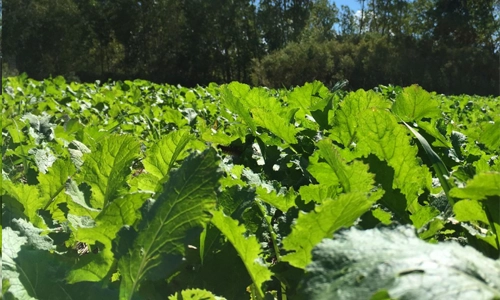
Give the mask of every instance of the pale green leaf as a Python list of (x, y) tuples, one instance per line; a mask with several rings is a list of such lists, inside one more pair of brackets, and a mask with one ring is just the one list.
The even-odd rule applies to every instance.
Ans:
[(330, 94), (328, 90), (320, 81), (315, 81), (311, 83), (305, 83), (303, 86), (295, 88), (286, 98), (291, 107), (295, 107), (299, 108), (306, 113), (310, 113), (310, 109), (314, 107), (318, 102), (320, 102)]
[[(73, 180), (68, 180), (65, 193), (71, 198), (66, 202), (69, 210), (71, 214), (75, 216), (86, 217), (93, 220), (101, 211), (101, 209), (96, 209), (91, 207), (86, 204), (84, 193), (78, 189), (77, 183)], [(57, 203), (53, 203), (52, 207), (58, 204)], [(56, 211), (57, 215), (58, 213), (57, 209)], [(55, 207), (52, 209), (56, 209)]]
[(48, 172), (47, 171), (52, 165), (56, 160), (56, 157), (53, 152), (50, 148), (44, 148), (40, 149), (35, 148), (31, 149), (30, 149), (28, 153), (32, 156), (38, 168), (39, 172), (44, 173)]
[(392, 214), (380, 208), (377, 208), (372, 211), (373, 216), (379, 220), (382, 224), (387, 225), (391, 224), (392, 222)]
[(487, 258), (471, 247), (464, 247), (457, 243), (429, 244), (417, 237), (413, 228), (407, 227), (374, 229), (363, 231), (352, 228), (341, 233), (334, 239), (325, 239), (313, 249), (313, 261), (306, 269), (306, 274), (300, 285), (301, 298), (313, 300), (326, 299), (343, 299), (348, 300), (369, 299), (380, 290), (386, 289), (392, 299), (470, 299), (485, 300), (500, 298), (500, 262)]
[(439, 210), (434, 207), (430, 206), (420, 206), (418, 210), (411, 215), (410, 218), (412, 221), (414, 226), (418, 229), (419, 229), (423, 226), (429, 222), (435, 217), (439, 215)]

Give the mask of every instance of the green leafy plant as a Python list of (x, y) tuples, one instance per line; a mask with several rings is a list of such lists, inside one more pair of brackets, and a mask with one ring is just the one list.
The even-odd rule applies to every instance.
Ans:
[[(342, 83), (331, 92), (318, 81), (287, 90), (253, 87), (237, 82), (190, 89), (152, 83), (140, 80), (97, 84), (66, 83), (62, 78), (38, 81), (23, 77), (4, 78), (2, 126), (2, 213), (3, 295), (10, 299), (206, 299), (319, 299), (334, 291), (352, 297), (383, 299), (407, 296), (416, 299), (430, 296), (423, 291), (415, 292), (414, 278), (440, 278), (448, 297), (498, 297), (497, 281), (488, 279), (473, 282), (473, 273), (484, 279), (489, 274), (488, 263), (497, 264), (500, 253), (499, 150), (496, 139), (499, 99), (467, 96), (448, 97), (427, 92), (419, 87), (380, 87), (380, 91), (341, 92)], [(457, 271), (455, 258), (474, 257), (474, 263)], [(442, 292), (424, 282), (418, 287), (440, 296)], [(465, 282), (484, 292), (462, 293)], [(383, 249), (400, 254), (395, 262)], [(429, 258), (433, 252), (456, 255)], [(457, 251), (456, 242), (468, 246)], [(425, 267), (414, 267), (412, 258)]]

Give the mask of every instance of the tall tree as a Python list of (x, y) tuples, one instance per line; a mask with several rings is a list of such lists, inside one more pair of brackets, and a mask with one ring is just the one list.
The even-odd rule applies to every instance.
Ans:
[(355, 18), (355, 13), (349, 6), (343, 5), (342, 4), (341, 9), (339, 16), (339, 19), (340, 37), (345, 37), (354, 35), (356, 32), (356, 28), (358, 28)]
[(331, 3), (327, 0), (315, 0), (313, 2), (308, 22), (304, 29), (302, 33), (302, 40), (307, 39), (311, 39), (315, 40), (319, 42), (323, 41), (330, 40), (335, 37), (336, 33), (334, 26), (337, 23), (339, 23), (338, 10), (335, 3)]
[(258, 20), (260, 31), (268, 52), (283, 48), (290, 42), (297, 41), (306, 25), (312, 5), (312, 0), (260, 0), (258, 12)]
[(44, 0), (31, 1), (25, 0), (9, 0), (2, 3), (5, 15), (3, 19), (3, 47), (7, 56), (14, 57), (18, 69), (26, 72), (34, 78), (41, 79), (50, 75), (69, 74), (76, 70), (84, 58), (85, 50), (81, 44), (85, 37), (82, 31), (82, 18), (77, 6), (73, 0), (62, 0), (58, 1)]

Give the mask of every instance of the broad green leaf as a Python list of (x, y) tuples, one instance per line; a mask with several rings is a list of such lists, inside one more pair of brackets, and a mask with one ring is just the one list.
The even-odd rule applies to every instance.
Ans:
[(423, 226), (429, 222), (435, 217), (439, 215), (439, 210), (434, 207), (430, 206), (421, 206), (409, 217), (412, 221), (415, 228), (419, 229)]
[(310, 201), (314, 201), (318, 204), (322, 203), (324, 200), (329, 199), (335, 198), (338, 193), (337, 186), (333, 185), (325, 184), (312, 184), (308, 185), (300, 186), (299, 193), (301, 198), (305, 203), (309, 203)]
[(79, 299), (116, 299), (118, 295), (116, 291), (103, 288), (101, 284), (90, 283), (70, 284), (65, 284), (64, 277), (69, 270), (70, 264), (58, 254), (47, 251), (54, 247), (50, 238), (46, 236), (40, 236), (40, 230), (27, 223), (18, 222), (13, 224), (18, 231), (14, 231), (9, 227), (3, 228), (2, 233), (4, 241), (2, 245), (2, 270), (3, 282), (8, 284), (8, 288), (4, 296), (8, 299), (51, 299), (56, 300)]
[(158, 190), (159, 178), (154, 175), (150, 173), (142, 173), (137, 176), (131, 178), (128, 182), (130, 186), (130, 192), (143, 191), (148, 191), (155, 192)]
[(310, 162), (306, 170), (321, 184), (326, 185), (331, 185), (336, 187), (339, 185), (339, 181), (335, 173), (329, 165), (325, 162), (318, 162), (316, 159), (315, 161), (310, 158)]
[(490, 223), (489, 222), (486, 213), (481, 202), (474, 200), (461, 200), (456, 203), (453, 207), (453, 211), (455, 214), (455, 218), (459, 221), (465, 221), (463, 222), (472, 221), (480, 221), (486, 224)]
[(270, 96), (268, 89), (261, 87), (255, 87), (257, 88), (252, 88), (249, 92), (243, 99), (247, 106), (250, 110), (254, 108), (260, 108), (264, 109), (278, 113), (281, 117), (285, 117), (288, 113), (289, 110), (284, 108), (278, 100), (274, 97)]
[[(286, 96), (286, 100), (291, 107), (297, 108), (301, 110), (297, 112), (296, 117), (298, 119), (304, 120), (306, 115), (311, 116), (311, 110), (316, 109), (316, 105), (321, 104), (328, 98), (329, 94), (328, 88), (325, 87), (322, 83), (318, 81), (314, 81), (313, 83), (306, 83), (304, 86), (295, 88), (291, 93)], [(301, 123), (305, 126), (307, 123)]]
[(403, 92), (398, 95), (395, 102), (392, 107), (393, 113), (397, 115), (407, 122), (413, 121), (417, 121), (423, 118), (429, 118), (440, 117), (441, 113), (437, 100), (433, 99), (429, 93), (417, 85), (412, 85), (412, 86), (404, 88)]
[(226, 216), (220, 211), (213, 211), (212, 213), (213, 217), (211, 222), (222, 232), (231, 243), (238, 253), (246, 267), (249, 274), (257, 288), (261, 298), (265, 297), (262, 288), (262, 284), (266, 281), (270, 280), (272, 273), (265, 264), (259, 254), (263, 251), (262, 250), (255, 236), (245, 237), (246, 229), (243, 225), (238, 225), (238, 221)]
[[(68, 180), (65, 193), (71, 198), (66, 203), (71, 214), (76, 216), (87, 217), (93, 220), (102, 210), (93, 208), (88, 206), (85, 200), (85, 197), (83, 192), (78, 189), (77, 183), (73, 180)], [(53, 206), (57, 206), (58, 203), (53, 203), (52, 207)], [(56, 213), (58, 215), (60, 214), (57, 210)]]
[(330, 138), (342, 144), (346, 147), (351, 147), (352, 144), (357, 142), (358, 128), (358, 123), (362, 120), (360, 114), (364, 111), (371, 108), (384, 109), (390, 107), (390, 102), (386, 101), (378, 94), (373, 91), (366, 92), (362, 90), (358, 90), (347, 95), (340, 104), (340, 108), (335, 112), (335, 116)]
[[(7, 195), (11, 197), (24, 207), (23, 213), (27, 218), (31, 222), (36, 226), (40, 228), (45, 228), (46, 226), (43, 220), (38, 213), (38, 210), (42, 209), (45, 205), (45, 201), (41, 198), (39, 194), (39, 190), (37, 186), (33, 186), (25, 184), (15, 184), (10, 181), (3, 181), (3, 187)], [(4, 199), (4, 202), (9, 201)]]
[(83, 179), (92, 189), (92, 196), (90, 202), (92, 207), (102, 209), (117, 197), (122, 194), (126, 188), (132, 162), (139, 157), (140, 151), (140, 145), (134, 137), (125, 135), (108, 135), (97, 146), (96, 150), (85, 156), (85, 161), (81, 169), (83, 175)]
[(335, 158), (337, 149), (329, 149), (330, 145), (332, 148), (333, 146), (330, 142), (326, 142), (323, 147), (327, 148), (327, 155), (332, 162), (333, 167), (326, 163), (317, 161), (322, 157), (322, 151), (317, 151), (309, 158), (310, 162), (307, 170), (314, 176), (321, 186), (328, 186), (335, 187), (335, 194), (340, 193), (342, 188), (338, 187), (339, 182), (337, 174), (341, 174), (344, 178), (343, 180), (350, 188), (352, 192), (362, 192), (376, 200), (380, 198), (384, 193), (382, 189), (374, 188), (374, 174), (368, 172), (369, 166), (360, 161), (356, 160), (348, 164), (340, 158)]
[(192, 134), (187, 130), (180, 130), (169, 133), (160, 140), (149, 148), (146, 153), (146, 157), (143, 161), (143, 164), (147, 172), (154, 175), (160, 180), (164, 179), (177, 161), (181, 160), (187, 157), (189, 153), (188, 150), (201, 150), (205, 148), (205, 145), (201, 142), (193, 139)]
[(306, 113), (310, 113), (310, 109), (323, 99), (329, 95), (328, 87), (327, 89), (320, 81), (315, 81), (311, 83), (305, 83), (304, 86), (298, 87), (293, 90), (286, 98), (287, 102), (290, 103), (290, 106), (299, 108)]
[(453, 205), (455, 201), (450, 195), (449, 193), (451, 186), (447, 179), (448, 179), (450, 175), (448, 170), (446, 166), (439, 156), (434, 152), (432, 148), (424, 137), (418, 133), (418, 132), (403, 121), (405, 125), (417, 138), (424, 149), (428, 157), (431, 162), (435, 172), (447, 197), (450, 204)]
[(107, 275), (114, 261), (111, 249), (112, 243), (121, 227), (134, 225), (140, 218), (140, 209), (150, 194), (146, 193), (135, 193), (122, 196), (116, 199), (100, 212), (95, 219), (95, 227), (88, 228), (80, 228), (74, 232), (74, 237), (77, 241), (86, 243), (92, 246), (98, 242), (102, 244), (97, 255), (85, 256), (80, 258), (67, 278), (69, 283), (73, 283), (83, 281), (100, 281)]
[(262, 186), (258, 186), (256, 190), (258, 198), (267, 203), (272, 205), (277, 208), (283, 212), (287, 212), (290, 208), (295, 206), (295, 201), (296, 195), (293, 189), (288, 192), (284, 195), (278, 195), (273, 189), (270, 193), (264, 188)]
[(161, 265), (166, 254), (184, 254), (184, 239), (190, 229), (203, 227), (210, 219), (208, 211), (215, 207), (215, 190), (221, 174), (218, 170), (218, 162), (215, 149), (210, 149), (199, 155), (191, 154), (183, 163), (180, 168), (172, 172), (161, 193), (140, 224), (137, 237), (133, 242), (132, 248), (128, 249), (127, 254), (119, 260), (118, 266), (121, 276), (120, 299), (132, 299), (133, 294), (138, 290), (140, 283), (154, 272), (156, 267)]
[(365, 153), (369, 151), (374, 154), (380, 159), (386, 161), (388, 165), (394, 169), (394, 180), (392, 186), (395, 189), (400, 189), (407, 199), (407, 206), (410, 212), (415, 212), (415, 208), (411, 208), (417, 201), (418, 195), (422, 193), (422, 189), (430, 184), (430, 180), (431, 176), (427, 167), (420, 164), (417, 158), (418, 148), (410, 144), (410, 140), (404, 127), (398, 124), (394, 116), (387, 111), (375, 109), (369, 109), (360, 114), (359, 135), (360, 140), (358, 146), (369, 150), (361, 151)]
[(268, 130), (272, 133), (279, 137), (289, 144), (297, 144), (298, 142), (295, 136), (299, 131), (292, 125), (283, 118), (275, 113), (261, 108), (255, 108), (251, 110), (256, 124)]
[(19, 144), (25, 141), (27, 137), (23, 134), (23, 130), (27, 125), (25, 123), (15, 119), (13, 120), (9, 119), (7, 124), (4, 123), (4, 125), (3, 129), (6, 129), (9, 133), (14, 143)]
[(483, 125), (483, 129), (481, 130), (481, 134), (479, 138), (480, 142), (486, 145), (490, 150), (495, 151), (498, 153), (500, 150), (500, 122), (494, 122), (496, 123), (491, 123), (481, 124)]
[(440, 120), (438, 119), (432, 119), (430, 123), (422, 121), (417, 122), (418, 126), (419, 127), (423, 129), (430, 135), (435, 138), (435, 141), (431, 144), (437, 147), (444, 147), (450, 149), (453, 147), (451, 142), (437, 129), (437, 120)]
[(344, 167), (345, 164), (337, 151), (331, 141), (327, 139), (323, 139), (317, 143), (321, 155), (326, 161), (331, 168), (335, 172), (337, 179), (338, 177), (339, 182), (347, 193), (351, 191), (351, 186), (346, 174), (346, 171)]
[(40, 194), (40, 197), (43, 202), (43, 209), (49, 209), (55, 220), (63, 221), (63, 214), (57, 206), (58, 204), (63, 203), (69, 200), (66, 190), (68, 179), (76, 173), (76, 169), (72, 162), (68, 160), (57, 159), (46, 174), (40, 173), (38, 177)]
[(500, 172), (484, 172), (486, 173), (481, 173), (475, 176), (472, 180), (468, 181), (464, 188), (458, 188), (458, 187), (451, 189), (450, 194), (453, 197), (464, 199), (479, 200), (484, 199), (488, 196), (500, 196)]
[(168, 297), (169, 300), (224, 300), (227, 298), (216, 296), (210, 292), (206, 290), (198, 289), (186, 289), (188, 290), (183, 290), (180, 292), (176, 292), (175, 294)]
[(332, 236), (334, 232), (343, 227), (349, 227), (364, 213), (370, 208), (373, 203), (364, 193), (357, 192), (342, 194), (336, 199), (326, 200), (320, 205), (316, 206), (315, 210), (308, 213), (301, 212), (289, 235), (283, 241), (283, 246), (285, 250), (292, 252), (282, 257), (282, 260), (288, 262), (293, 266), (304, 269), (311, 260), (311, 249), (324, 238)]
[(176, 125), (180, 128), (187, 124), (188, 124), (188, 120), (185, 118), (181, 112), (172, 108), (168, 106), (164, 106), (163, 109), (163, 114), (162, 119), (167, 123), (172, 123)]
[(221, 102), (232, 112), (236, 113), (243, 121), (252, 131), (254, 134), (256, 131), (256, 125), (249, 112), (249, 109), (243, 100), (243, 99), (248, 93), (250, 89), (249, 85), (234, 82), (222, 88), (221, 89)]
[(306, 274), (300, 285), (301, 296), (305, 299), (343, 299), (348, 300), (369, 299), (380, 290), (385, 289), (392, 299), (495, 299), (500, 297), (500, 262), (487, 258), (471, 247), (464, 247), (456, 243), (429, 244), (418, 238), (413, 228), (400, 226), (395, 228), (372, 229), (363, 231), (352, 228), (341, 233), (334, 239), (325, 239), (314, 248), (312, 256), (312, 263), (306, 267)]
[(379, 207), (380, 208), (377, 208), (372, 211), (372, 215), (379, 220), (382, 224), (387, 225), (391, 224), (392, 222), (392, 214), (386, 211), (385, 211)]

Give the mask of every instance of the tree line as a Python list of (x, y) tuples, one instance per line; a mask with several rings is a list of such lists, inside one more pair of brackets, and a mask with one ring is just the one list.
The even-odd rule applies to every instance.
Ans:
[(362, 10), (356, 12), (346, 6), (338, 6), (332, 0), (157, 0), (3, 0), (2, 31), (3, 76), (25, 71), (31, 78), (40, 79), (59, 75), (83, 81), (132, 79), (136, 78), (188, 86), (236, 81), (272, 87), (288, 87), (317, 79), (328, 85), (347, 78), (350, 88), (372, 88), (380, 84), (410, 85), (416, 82), (426, 89), (447, 94), (459, 94), (500, 95), (500, 0), (358, 0)]

